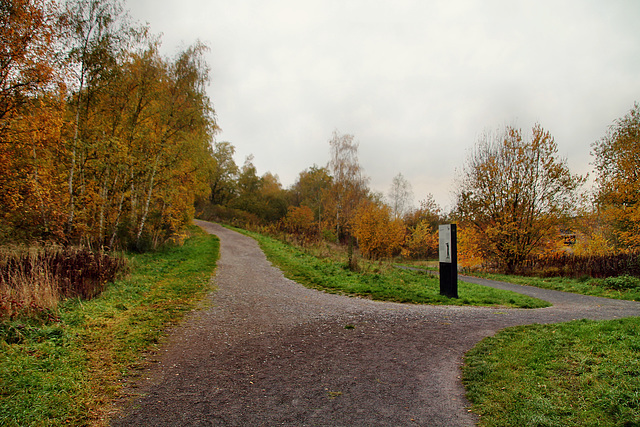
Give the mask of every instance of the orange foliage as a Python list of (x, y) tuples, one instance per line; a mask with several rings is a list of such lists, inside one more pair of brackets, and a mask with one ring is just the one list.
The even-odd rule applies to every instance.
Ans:
[(473, 226), (477, 234), (476, 245), (482, 255), (501, 265), (506, 271), (513, 272), (532, 254), (545, 249), (545, 244), (556, 236), (562, 218), (570, 215), (575, 211), (578, 189), (584, 182), (586, 178), (571, 174), (565, 159), (558, 156), (557, 145), (552, 136), (539, 125), (534, 125), (530, 139), (525, 138), (520, 130), (508, 126), (503, 133), (482, 137), (469, 157), (457, 189), (456, 216), (463, 222)]
[(2, 12), (2, 23), (0, 27), (0, 38), (2, 45), (2, 60), (0, 60), (0, 143), (2, 143), (2, 135), (6, 129), (6, 121), (20, 112), (21, 107), (28, 102), (29, 97), (46, 91), (56, 76), (58, 70), (56, 58), (55, 44), (59, 35), (57, 24), (59, 14), (56, 3), (43, 0), (13, 0), (7, 3), (3, 1)]
[(28, 240), (37, 235), (60, 237), (63, 233), (65, 193), (64, 181), (61, 177), (62, 162), (65, 151), (61, 137), (62, 117), (63, 113), (61, 99), (54, 97), (53, 96), (31, 101), (27, 111), (13, 118), (4, 135), (3, 142), (0, 146), (0, 214), (3, 224), (0, 230), (0, 238), (5, 237), (9, 232), (20, 237)]
[[(171, 61), (160, 56), (157, 44), (150, 37), (136, 44), (126, 39), (127, 30), (106, 44), (99, 38), (119, 31), (121, 22), (116, 9), (100, 9), (101, 16), (89, 15), (109, 26), (98, 32), (68, 31), (72, 23), (89, 26), (97, 24), (82, 18), (89, 3), (77, 2), (64, 20), (54, 3), (43, 0), (15, 0), (2, 8), (4, 21), (0, 28), (0, 36), (7, 59), (0, 62), (0, 241), (53, 240), (98, 246), (155, 245), (181, 232), (194, 215), (194, 198), (208, 192), (207, 178), (214, 163), (210, 147), (212, 136), (217, 129), (211, 104), (205, 92), (208, 70), (202, 58), (206, 49), (201, 43), (187, 49)], [(65, 55), (61, 55), (59, 37), (84, 34), (92, 40), (67, 40)], [(66, 87), (62, 81), (71, 69), (81, 71), (79, 81)], [(79, 62), (72, 64), (60, 64), (55, 59), (63, 56)], [(66, 23), (67, 28), (61, 28), (58, 23)]]
[(573, 248), (574, 254), (578, 256), (605, 256), (616, 252), (613, 246), (601, 230), (596, 230), (588, 235), (583, 235), (579, 236), (576, 243)]
[(283, 221), (286, 230), (291, 233), (303, 235), (310, 235), (315, 231), (316, 227), (313, 211), (309, 207), (305, 206), (296, 207), (294, 206), (289, 206), (287, 214)]
[(391, 210), (388, 206), (374, 203), (369, 201), (366, 201), (361, 204), (356, 213), (353, 223), (353, 235), (358, 239), (358, 243), (361, 251), (364, 255), (374, 258), (389, 257), (399, 253), (405, 240), (406, 228), (403, 221), (399, 219), (391, 219)]
[(37, 236), (61, 235), (62, 230), (59, 215), (65, 202), (63, 177), (60, 176), (60, 165), (64, 158), (64, 151), (61, 138), (64, 108), (60, 71), (55, 49), (58, 32), (58, 11), (55, 3), (39, 0), (15, 0), (2, 5), (2, 24), (0, 28), (0, 38), (2, 46), (2, 59), (0, 63), (0, 241), (12, 236), (22, 239), (31, 239)]
[(481, 254), (481, 249), (478, 243), (482, 237), (473, 226), (458, 223), (457, 230), (457, 237), (458, 263), (460, 267), (467, 268), (475, 268), (484, 264), (485, 260)]
[(597, 200), (604, 214), (605, 219), (612, 227), (617, 240), (617, 246), (621, 249), (640, 248), (640, 104), (635, 103), (633, 108), (623, 117), (615, 121), (606, 136), (594, 144), (595, 164), (598, 175), (597, 179), (598, 187)]

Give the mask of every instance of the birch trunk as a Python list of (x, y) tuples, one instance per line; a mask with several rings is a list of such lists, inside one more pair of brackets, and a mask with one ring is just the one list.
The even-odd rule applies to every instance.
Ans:
[(161, 154), (157, 154), (154, 163), (151, 176), (149, 188), (142, 217), (140, 223), (136, 239), (136, 242), (139, 243), (146, 220), (148, 215), (150, 202), (154, 186), (154, 182), (158, 163), (160, 155)]

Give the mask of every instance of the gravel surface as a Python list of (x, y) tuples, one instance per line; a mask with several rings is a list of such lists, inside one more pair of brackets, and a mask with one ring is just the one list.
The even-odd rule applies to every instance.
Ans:
[(472, 426), (478, 420), (469, 412), (459, 374), (463, 355), (480, 340), (508, 326), (536, 323), (551, 323), (583, 318), (610, 319), (640, 315), (640, 303), (577, 295), (467, 277), (462, 280), (512, 290), (546, 300), (555, 305), (541, 309), (501, 309), (446, 306), (425, 306), (378, 302), (329, 294), (306, 288), (285, 278), (279, 270), (271, 266), (254, 240), (215, 224), (197, 221), (198, 225), (221, 239), (221, 256), (214, 279), (216, 291), (211, 294), (212, 306), (193, 313), (174, 331), (153, 365), (130, 392), (131, 399), (111, 421), (113, 426), (424, 426)]

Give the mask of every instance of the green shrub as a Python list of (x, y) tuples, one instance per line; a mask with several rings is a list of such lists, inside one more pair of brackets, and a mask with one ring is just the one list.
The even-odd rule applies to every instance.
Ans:
[(609, 289), (616, 290), (629, 290), (637, 288), (640, 288), (640, 278), (635, 277), (626, 275), (622, 275), (624, 276), (611, 277), (604, 279), (604, 286)]

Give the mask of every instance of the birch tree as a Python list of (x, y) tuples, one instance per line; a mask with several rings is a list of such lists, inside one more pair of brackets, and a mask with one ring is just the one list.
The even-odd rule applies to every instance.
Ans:
[(400, 173), (394, 177), (388, 195), (394, 218), (402, 218), (410, 210), (413, 196), (411, 185), (401, 173)]
[(368, 180), (364, 175), (358, 159), (358, 143), (354, 141), (354, 136), (347, 134), (341, 135), (335, 130), (332, 138), (329, 142), (330, 146), (330, 160), (328, 165), (332, 178), (332, 185), (327, 193), (325, 210), (333, 213), (337, 239), (342, 237), (347, 239), (348, 245), (348, 264), (350, 269), (355, 270), (357, 266), (353, 253), (354, 242), (352, 227), (358, 206), (368, 193)]
[(70, 156), (68, 172), (68, 190), (70, 201), (68, 211), (68, 234), (73, 230), (77, 208), (88, 205), (81, 198), (85, 196), (85, 185), (76, 186), (78, 173), (83, 180), (83, 171), (77, 169), (83, 167), (94, 142), (99, 138), (91, 132), (97, 129), (89, 124), (95, 110), (94, 105), (101, 89), (113, 82), (114, 72), (117, 68), (118, 58), (127, 47), (134, 31), (127, 23), (121, 3), (116, 0), (68, 0), (67, 5), (67, 14), (70, 25), (68, 43), (70, 47), (69, 55), (75, 77), (74, 88), (74, 98), (70, 105), (74, 113), (73, 132), (70, 141)]
[(354, 141), (354, 136), (347, 134), (342, 135), (335, 131), (332, 138), (329, 142), (330, 146), (330, 159), (328, 167), (332, 178), (331, 186), (326, 198), (328, 209), (332, 211), (335, 219), (336, 234), (339, 238), (342, 236), (349, 237), (351, 224), (360, 202), (366, 195), (368, 191), (368, 180), (364, 175), (358, 159), (358, 143)]

